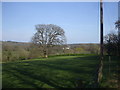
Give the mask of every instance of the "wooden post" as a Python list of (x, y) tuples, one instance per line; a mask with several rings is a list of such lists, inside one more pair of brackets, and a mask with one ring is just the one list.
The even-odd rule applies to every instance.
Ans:
[(103, 5), (102, 0), (100, 0), (100, 54), (102, 60), (103, 58)]
[(102, 0), (100, 0), (100, 58), (99, 65), (97, 70), (97, 74), (95, 83), (95, 87), (99, 87), (100, 82), (102, 78), (103, 64), (103, 5)]
[[(118, 3), (118, 21), (120, 21), (120, 0)], [(118, 27), (118, 34), (120, 40), (120, 27)]]
[(103, 5), (102, 0), (100, 0), (100, 61), (98, 71), (98, 79), (97, 81), (99, 84), (102, 78), (102, 74), (103, 66)]

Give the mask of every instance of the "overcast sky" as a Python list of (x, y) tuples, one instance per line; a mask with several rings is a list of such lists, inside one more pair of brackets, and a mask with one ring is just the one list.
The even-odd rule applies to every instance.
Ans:
[[(3, 2), (2, 5), (2, 30), (3, 36), (2, 40), (6, 40), (22, 42), (29, 42), (36, 31), (35, 29), (35, 25), (40, 24), (54, 24), (59, 26), (64, 29), (67, 38), (67, 42), (70, 43), (99, 43), (99, 2), (65, 2), (19, 2)], [(115, 22), (118, 18), (118, 3), (116, 2), (108, 2), (104, 3), (104, 35), (105, 35), (110, 32), (115, 31), (115, 27), (114, 24)]]

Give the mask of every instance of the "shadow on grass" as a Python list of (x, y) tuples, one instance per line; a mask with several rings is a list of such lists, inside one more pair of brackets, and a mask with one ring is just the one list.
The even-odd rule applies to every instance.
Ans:
[[(91, 56), (83, 57), (75, 56), (77, 57), (61, 58), (49, 58), (48, 60), (40, 61), (42, 60), (30, 61), (24, 61), (19, 63), (17, 62), (11, 63), (7, 63), (3, 64), (3, 88), (16, 87), (26, 87), (41, 88), (45, 87), (52, 88), (50, 87), (59, 88), (72, 88), (76, 87), (75, 81), (76, 83), (76, 78), (79, 78), (87, 82), (90, 80), (92, 80), (94, 72), (95, 72), (97, 60), (97, 56)], [(14, 84), (10, 86), (11, 83), (13, 83), (8, 81), (13, 81)], [(10, 78), (11, 77), (13, 78)], [(16, 81), (18, 82), (15, 82)]]

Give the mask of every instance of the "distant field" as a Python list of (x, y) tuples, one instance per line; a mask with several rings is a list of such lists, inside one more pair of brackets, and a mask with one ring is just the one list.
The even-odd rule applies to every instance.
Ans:
[[(77, 82), (82, 80), (84, 88), (85, 87), (92, 87), (92, 85), (98, 64), (98, 56), (85, 55), (81, 56), (59, 56), (47, 58), (27, 60), (23, 61), (19, 61), (13, 62), (3, 63), (3, 70), (2, 75), (3, 83), (3, 88), (74, 88), (77, 86)], [(103, 66), (106, 68), (104, 72), (105, 72), (105, 76), (108, 75), (108, 69), (107, 58), (105, 64), (107, 65)], [(112, 70), (116, 68), (115, 67), (110, 70), (113, 72)], [(113, 64), (116, 64), (115, 61)], [(110, 62), (112, 63), (112, 61)], [(104, 80), (106, 80), (105, 78)]]

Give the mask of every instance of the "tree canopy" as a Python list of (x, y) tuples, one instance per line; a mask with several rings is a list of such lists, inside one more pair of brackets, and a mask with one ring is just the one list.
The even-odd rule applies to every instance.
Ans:
[(50, 46), (51, 47), (52, 47), (56, 45), (61, 45), (66, 44), (66, 39), (64, 30), (60, 27), (56, 25), (50, 24), (39, 24), (35, 26), (35, 27), (37, 31), (32, 38), (32, 42), (37, 45), (41, 47), (42, 47), (42, 51), (43, 51), (45, 57), (47, 57), (49, 51), (48, 51)]

